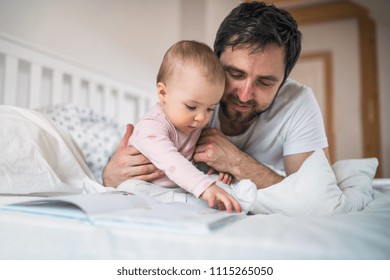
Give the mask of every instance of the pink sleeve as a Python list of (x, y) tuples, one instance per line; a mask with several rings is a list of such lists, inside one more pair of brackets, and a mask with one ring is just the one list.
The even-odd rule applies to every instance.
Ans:
[(145, 156), (159, 169), (163, 171), (169, 179), (182, 188), (198, 197), (210, 186), (215, 182), (193, 165), (191, 161), (184, 157), (178, 150), (169, 136), (169, 128), (165, 126), (157, 120), (147, 119), (148, 120), (143, 120), (136, 125), (132, 136), (129, 143), (134, 146)]

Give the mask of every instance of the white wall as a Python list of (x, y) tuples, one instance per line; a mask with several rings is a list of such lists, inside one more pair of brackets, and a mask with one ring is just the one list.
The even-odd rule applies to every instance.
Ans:
[(225, 17), (229, 14), (231, 10), (242, 2), (241, 0), (205, 0), (206, 2), (205, 20), (206, 24), (205, 26), (206, 28), (204, 36), (204, 41), (213, 47), (215, 37), (218, 27)]
[(180, 2), (182, 7), (181, 24), (181, 33), (180, 35), (181, 39), (192, 39), (202, 41), (206, 43), (212, 48), (218, 27), (227, 14), (236, 6), (243, 1), (237, 0), (181, 0)]

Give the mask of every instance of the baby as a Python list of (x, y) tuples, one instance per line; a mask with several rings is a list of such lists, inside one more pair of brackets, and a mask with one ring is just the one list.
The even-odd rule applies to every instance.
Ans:
[[(222, 67), (210, 47), (202, 43), (194, 41), (180, 41), (169, 48), (164, 57), (157, 76), (157, 92), (159, 101), (135, 126), (134, 131), (129, 141), (129, 145), (133, 145), (159, 169), (165, 173), (164, 177), (150, 182), (156, 185), (168, 188), (179, 187), (208, 203), (211, 208), (216, 206), (220, 209), (225, 209), (230, 212), (234, 210), (240, 212), (242, 207), (247, 211), (256, 198), (256, 188), (253, 183), (248, 180), (244, 180), (231, 188), (227, 185), (233, 180), (230, 174), (220, 173), (219, 177), (206, 175), (193, 164), (192, 159), (196, 144), (203, 129), (208, 123), (223, 94), (225, 85), (225, 75)], [(245, 194), (243, 199), (236, 195), (240, 187)], [(192, 197), (190, 201), (196, 201)]]

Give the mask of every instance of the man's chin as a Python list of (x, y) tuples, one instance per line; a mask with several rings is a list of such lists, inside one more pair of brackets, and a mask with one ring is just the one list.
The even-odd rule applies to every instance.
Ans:
[(250, 123), (254, 120), (260, 115), (253, 111), (248, 113), (244, 113), (235, 111), (231, 112), (226, 112), (227, 114), (224, 113), (228, 120), (231, 122), (242, 124), (244, 125)]

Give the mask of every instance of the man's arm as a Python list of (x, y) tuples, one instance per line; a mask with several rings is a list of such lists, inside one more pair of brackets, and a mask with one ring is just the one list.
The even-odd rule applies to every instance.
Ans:
[[(280, 182), (285, 178), (278, 174), (271, 169), (255, 160), (254, 158), (238, 149), (235, 145), (230, 142), (220, 130), (216, 129), (207, 129), (202, 135), (195, 151), (194, 160), (198, 162), (204, 162), (211, 167), (221, 172), (227, 172), (231, 174), (238, 180), (245, 179), (249, 179), (256, 185), (258, 189), (265, 188)], [(284, 164), (287, 176), (297, 171), (305, 160), (308, 157), (313, 153), (311, 152), (292, 155), (284, 157)], [(327, 148), (325, 152), (328, 157)]]
[(162, 171), (158, 170), (153, 164), (136, 149), (132, 146), (128, 146), (128, 141), (133, 132), (134, 126), (129, 124), (127, 127), (127, 131), (108, 162), (103, 171), (102, 177), (104, 186), (109, 187), (116, 187), (126, 180), (131, 179), (136, 179), (150, 181), (161, 177), (164, 175)]
[(237, 164), (235, 168), (236, 172), (232, 174), (235, 178), (240, 180), (245, 179), (249, 179), (256, 185), (258, 189), (265, 188), (278, 183), (282, 181), (285, 177), (281, 176), (268, 167), (262, 164), (257, 161), (252, 157), (244, 152), (240, 151), (241, 155), (237, 159), (239, 160), (235, 163)]
[[(292, 174), (296, 172), (300, 168), (303, 163), (314, 151), (303, 153), (298, 154), (290, 155), (284, 157), (284, 165), (286, 173), (287, 176)], [(324, 148), (326, 149), (323, 149), (328, 161), (330, 161), (330, 158), (328, 148)]]

